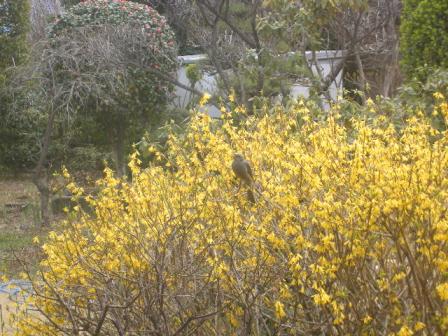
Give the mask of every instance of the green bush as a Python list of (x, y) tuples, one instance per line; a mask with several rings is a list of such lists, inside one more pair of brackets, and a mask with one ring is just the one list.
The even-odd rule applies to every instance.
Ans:
[(72, 6), (80, 3), (82, 1), (80, 0), (61, 0), (62, 5), (66, 8), (68, 8)]
[(29, 30), (29, 0), (0, 0), (0, 74), (5, 68), (17, 65), (23, 61), (27, 54), (27, 34)]
[(421, 79), (425, 79), (429, 74), (426, 72), (415, 72), (419, 67), (437, 67), (448, 68), (448, 1), (444, 0), (423, 0), (419, 1), (411, 0), (405, 0), (404, 3), (401, 28), (401, 41), (402, 63), (403, 71), (410, 77), (417, 76)]
[(434, 106), (436, 102), (434, 96), (435, 93), (440, 93), (446, 97), (448, 96), (448, 69), (439, 68), (432, 71), (421, 68), (416, 72), (418, 77), (422, 71), (423, 72), (428, 75), (426, 81), (421, 81), (416, 78), (410, 80), (404, 85), (400, 89), (397, 97), (405, 104), (414, 108), (417, 108), (424, 111), (428, 114), (432, 113)]
[(31, 108), (23, 110), (19, 113), (13, 112), (6, 118), (0, 118), (0, 166), (9, 169), (28, 169), (32, 168), (37, 160), (39, 149), (38, 145), (43, 127), (45, 122), (40, 111)]
[(33, 113), (22, 113), (18, 114), (12, 111), (12, 96), (7, 90), (11, 83), (11, 78), (14, 71), (11, 68), (24, 63), (28, 52), (27, 35), (29, 28), (29, 2), (26, 0), (0, 0), (0, 166), (10, 168), (27, 167), (36, 152), (36, 142), (34, 136), (34, 131), (39, 120)]

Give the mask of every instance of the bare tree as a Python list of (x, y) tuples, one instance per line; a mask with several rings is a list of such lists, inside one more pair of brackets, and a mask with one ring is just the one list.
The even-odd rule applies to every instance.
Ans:
[[(157, 44), (152, 51), (148, 49), (153, 43), (151, 39), (140, 27), (133, 25), (105, 25), (81, 28), (41, 42), (35, 49), (39, 56), (23, 69), (17, 79), (16, 87), (22, 87), (31, 81), (40, 95), (40, 103), (47, 116), (47, 124), (41, 141), (40, 152), (33, 179), (41, 195), (41, 214), (44, 225), (49, 225), (51, 215), (49, 205), (51, 194), (49, 186), (49, 151), (53, 135), (55, 120), (63, 120), (69, 127), (77, 118), (82, 117), (80, 111), (94, 115), (102, 127), (98, 132), (106, 132), (112, 151), (115, 155), (116, 172), (121, 176), (125, 173), (125, 152), (126, 138), (129, 127), (148, 124), (155, 114), (163, 112), (160, 108), (169, 92), (166, 81), (155, 75), (160, 72), (169, 77), (169, 72), (176, 67), (174, 54), (159, 53)], [(151, 70), (156, 65), (161, 67), (154, 72)], [(152, 82), (149, 93), (146, 83)], [(143, 82), (143, 88), (138, 87), (138, 81)], [(144, 99), (151, 99), (151, 103)]]
[[(359, 90), (368, 93), (375, 85), (374, 92), (390, 95), (399, 77), (398, 70), (398, 40), (396, 26), (400, 13), (400, 1), (372, 0), (360, 1), (351, 5), (342, 1), (336, 5), (324, 7), (308, 1), (282, 2), (276, 7), (267, 5), (259, 1), (211, 0), (198, 0), (186, 10), (184, 1), (177, 0), (165, 1), (159, 0), (173, 21), (183, 25), (190, 42), (199, 46), (208, 54), (210, 61), (218, 73), (222, 88), (225, 94), (229, 94), (233, 88), (238, 91), (240, 102), (247, 103), (253, 95), (269, 94), (266, 89), (274, 80), (278, 79), (273, 94), (288, 94), (288, 85), (294, 82), (300, 82), (303, 77), (311, 78), (317, 93), (328, 97), (328, 88), (347, 64), (355, 63), (356, 75), (355, 84)], [(338, 49), (344, 51), (342, 61), (334, 63), (329, 74), (320, 72), (315, 53), (319, 49)], [(301, 62), (296, 61), (302, 68), (292, 72), (290, 67), (277, 65), (273, 61), (292, 51), (303, 56)], [(312, 58), (305, 56), (305, 51), (312, 51)], [(181, 18), (176, 16), (177, 11), (181, 13)]]
[(384, 0), (366, 1), (366, 6), (357, 11), (347, 10), (340, 16), (335, 17), (328, 28), (336, 38), (339, 45), (345, 45), (350, 52), (347, 61), (352, 64), (356, 70), (356, 76), (353, 80), (358, 89), (368, 95), (382, 94), (389, 97), (399, 82), (400, 78), (398, 63), (398, 22), (401, 11), (401, 2), (397, 0), (388, 1)]

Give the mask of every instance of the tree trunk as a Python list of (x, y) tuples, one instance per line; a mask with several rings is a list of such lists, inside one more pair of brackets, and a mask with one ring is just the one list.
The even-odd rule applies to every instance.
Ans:
[(355, 54), (355, 58), (358, 70), (359, 77), (358, 86), (359, 90), (363, 93), (361, 97), (363, 103), (365, 106), (367, 94), (367, 82), (360, 54), (360, 50), (359, 45), (356, 45), (354, 50)]
[(55, 108), (50, 108), (49, 114), (46, 127), (42, 141), (42, 147), (37, 165), (32, 179), (38, 190), (40, 194), (40, 206), (41, 214), (42, 226), (50, 226), (51, 221), (50, 196), (50, 189), (48, 183), (46, 164), (47, 160), (53, 127), (54, 121), (56, 114)]
[(382, 88), (382, 94), (386, 97), (390, 97), (394, 89), (394, 84), (396, 81), (399, 74), (399, 41), (394, 30), (395, 41), (391, 51), (391, 54), (388, 60), (388, 63), (385, 68), (384, 78)]
[(37, 188), (40, 194), (40, 206), (41, 220), (42, 220), (41, 224), (44, 228), (50, 226), (52, 218), (52, 214), (50, 204), (50, 198), (51, 194), (48, 185), (48, 179), (44, 176), (33, 179), (33, 181)]

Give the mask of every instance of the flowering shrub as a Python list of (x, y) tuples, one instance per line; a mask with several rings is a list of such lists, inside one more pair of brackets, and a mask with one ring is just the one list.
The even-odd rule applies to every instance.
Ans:
[[(97, 198), (86, 198), (95, 211), (89, 214), (78, 208), (59, 232), (52, 232), (43, 247), (46, 257), (40, 267), (42, 273), (33, 280), (36, 294), (30, 301), (42, 314), (17, 316), (18, 335), (101, 334), (210, 335), (444, 335), (448, 330), (448, 226), (447, 211), (448, 189), (448, 133), (434, 130), (423, 116), (413, 116), (399, 133), (383, 116), (373, 117), (370, 124), (353, 118), (354, 129), (348, 130), (338, 122), (340, 108), (336, 105), (326, 121), (313, 121), (306, 105), (299, 103), (288, 108), (277, 106), (263, 116), (246, 116), (244, 108), (238, 107), (231, 112), (223, 109), (223, 118), (218, 122), (200, 113), (194, 114), (185, 136), (170, 135), (168, 153), (162, 154), (154, 147), (149, 148), (157, 162), (145, 169), (139, 167), (139, 154), (135, 153), (131, 160), (132, 181), (118, 180), (107, 170)], [(247, 186), (239, 186), (230, 167), (234, 151), (242, 153), (253, 167), (255, 203), (247, 202)], [(448, 119), (448, 104), (439, 96), (437, 111)], [(82, 189), (72, 184), (73, 193), (83, 195)], [(231, 115), (239, 115), (240, 122), (237, 126)], [(376, 114), (372, 101), (371, 113)]]
[(107, 24), (118, 25), (132, 22), (144, 28), (146, 33), (151, 36), (155, 42), (159, 42), (166, 47), (174, 47), (174, 35), (163, 16), (159, 15), (158, 12), (149, 6), (136, 3), (131, 1), (121, 0), (86, 0), (74, 6), (64, 15), (58, 18), (50, 27), (50, 36), (55, 36), (60, 34), (67, 30), (79, 27), (84, 27), (90, 25), (102, 25)]

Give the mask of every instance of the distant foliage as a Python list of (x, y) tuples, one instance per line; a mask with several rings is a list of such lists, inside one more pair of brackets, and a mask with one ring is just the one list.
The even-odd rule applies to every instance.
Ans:
[[(351, 128), (341, 123), (341, 106), (335, 105), (326, 120), (316, 121), (305, 103), (292, 104), (287, 108), (265, 106), (269, 114), (248, 117), (245, 109), (238, 105), (231, 111), (222, 107), (223, 117), (218, 122), (201, 113), (193, 114), (186, 135), (169, 134), (168, 152), (162, 153), (152, 146), (145, 150), (154, 154), (154, 164), (143, 170), (136, 154), (131, 159), (132, 181), (117, 179), (109, 170), (100, 182), (101, 192), (94, 198), (87, 196), (86, 201), (95, 209), (94, 216), (77, 208), (60, 230), (50, 234), (43, 247), (46, 256), (40, 266), (41, 272), (30, 272), (36, 294), (28, 302), (43, 313), (18, 316), (18, 335), (185, 335), (279, 335), (446, 335), (448, 330), (448, 223), (447, 219), (448, 175), (448, 134), (432, 128), (423, 114), (411, 116), (399, 132), (372, 102), (368, 102), (369, 119), (354, 116)], [(254, 171), (256, 203), (248, 203), (245, 185), (239, 186), (230, 166), (234, 152), (240, 152), (250, 161)], [(448, 122), (448, 104), (442, 94), (438, 92), (436, 110)], [(75, 195), (84, 196), (83, 190), (72, 183), (68, 186)], [(246, 121), (238, 126), (233, 114)]]
[[(440, 68), (433, 71), (428, 71), (428, 69), (420, 68), (416, 73), (416, 78), (410, 80), (400, 88), (399, 93), (396, 98), (406, 106), (410, 106), (412, 110), (420, 110), (425, 112), (429, 116), (441, 118), (443, 117), (439, 115), (434, 115), (434, 107), (437, 103), (436, 97), (439, 92), (446, 97), (448, 97), (448, 68), (446, 69)], [(424, 77), (427, 76), (427, 81), (422, 81), (418, 80), (418, 77)]]
[[(20, 97), (17, 102), (18, 108), (14, 107), (10, 102), (5, 102), (7, 99), (0, 99), (0, 104), (5, 101), (4, 112), (1, 105), (0, 107), (0, 169), (17, 170), (24, 170), (32, 168), (37, 160), (39, 152), (39, 142), (42, 134), (42, 130), (45, 126), (45, 118), (41, 111), (31, 108), (29, 103), (24, 99), (34, 99), (29, 95), (24, 94), (24, 97)], [(8, 91), (6, 89), (4, 93), (6, 95)], [(2, 112), (5, 115), (1, 116)]]
[(83, 0), (61, 0), (61, 4), (66, 8), (70, 8), (69, 7), (80, 3)]
[(416, 76), (423, 80), (428, 74), (424, 72), (415, 72), (420, 67), (448, 67), (448, 1), (444, 0), (423, 0), (419, 1), (411, 0), (405, 0), (404, 3), (401, 28), (401, 41), (402, 63), (404, 71), (409, 77)]
[(0, 0), (0, 70), (9, 67), (20, 64), (23, 61), (27, 54), (27, 34), (29, 30), (29, 0)]
[(8, 89), (11, 84), (11, 78), (14, 71), (13, 67), (23, 64), (26, 60), (28, 52), (27, 38), (27, 34), (29, 30), (29, 0), (0, 0), (0, 168), (15, 168), (28, 166), (36, 153), (36, 134), (35, 130), (38, 123), (39, 118), (27, 112), (21, 113), (16, 113), (13, 110), (13, 98)]

